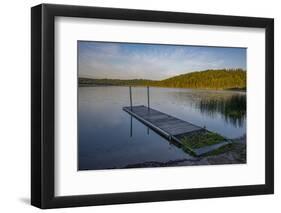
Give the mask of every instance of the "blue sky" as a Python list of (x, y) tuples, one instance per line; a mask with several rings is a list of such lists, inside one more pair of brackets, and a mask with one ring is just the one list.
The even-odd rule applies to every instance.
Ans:
[(100, 42), (84, 41), (78, 41), (78, 73), (79, 77), (101, 78), (122, 79), (146, 79), (159, 80), (186, 73), (195, 71), (199, 71), (209, 69), (234, 68), (239, 68), (246, 69), (246, 48), (213, 47), (178, 45), (167, 45), (145, 44), (123, 43)]

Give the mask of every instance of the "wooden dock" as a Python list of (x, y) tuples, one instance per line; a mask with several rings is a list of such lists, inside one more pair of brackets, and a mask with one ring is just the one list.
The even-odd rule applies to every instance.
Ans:
[[(124, 112), (125, 111), (159, 134), (166, 138), (172, 142), (176, 142), (175, 145), (180, 146), (182, 145), (182, 139), (190, 134), (190, 133), (204, 131), (209, 131), (204, 128), (200, 127), (188, 122), (175, 117), (156, 110), (151, 108), (150, 109), (149, 87), (147, 87), (147, 107), (143, 105), (133, 106), (132, 101), (132, 89), (130, 85), (129, 89), (130, 101), (130, 106), (123, 107)], [(202, 147), (197, 149), (193, 149), (189, 148), (190, 153), (196, 156), (199, 156), (212, 151), (226, 145), (230, 143), (227, 139), (217, 144)]]
[(123, 107), (123, 110), (127, 112), (134, 117), (155, 131), (170, 140), (173, 140), (181, 144), (181, 138), (185, 136), (184, 135), (197, 131), (204, 131), (205, 129), (185, 121), (164, 113), (151, 108), (146, 107), (146, 106), (141, 105), (139, 106), (131, 106)]

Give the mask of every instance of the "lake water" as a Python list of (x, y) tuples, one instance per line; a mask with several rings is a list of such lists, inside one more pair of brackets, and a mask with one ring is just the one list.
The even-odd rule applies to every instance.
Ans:
[[(79, 137), (78, 146), (78, 170), (90, 170), (114, 168), (122, 168), (130, 165), (139, 164), (152, 161), (159, 162), (167, 162), (190, 158), (192, 157), (154, 132), (122, 110), (122, 107), (130, 105), (129, 94), (129, 87), (106, 86), (102, 87), (79, 87), (78, 131)], [(237, 138), (246, 134), (246, 93), (234, 91), (218, 91), (164, 88), (154, 88), (150, 87), (150, 107), (202, 127), (206, 127), (209, 130), (220, 134), (227, 138)], [(134, 87), (132, 90), (133, 105), (147, 105), (147, 91), (145, 87)]]

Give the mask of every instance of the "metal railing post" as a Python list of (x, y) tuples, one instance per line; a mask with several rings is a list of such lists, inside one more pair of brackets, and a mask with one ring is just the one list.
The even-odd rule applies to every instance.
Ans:
[(132, 112), (132, 91), (131, 86), (129, 86), (130, 100), (130, 106)]
[(150, 98), (149, 95), (150, 97), (149, 92), (149, 86), (147, 86), (147, 97), (148, 105), (148, 109), (150, 109)]

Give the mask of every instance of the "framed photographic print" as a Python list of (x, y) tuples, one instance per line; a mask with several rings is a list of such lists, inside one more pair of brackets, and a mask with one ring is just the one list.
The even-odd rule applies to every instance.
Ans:
[(31, 190), (31, 204), (41, 208), (51, 208), (145, 202), (267, 194), (272, 194), (274, 190), (274, 39), (274, 20), (269, 18), (260, 18), (139, 10), (43, 4), (31, 8), (31, 37), (32, 41), (31, 86), (32, 91)]

